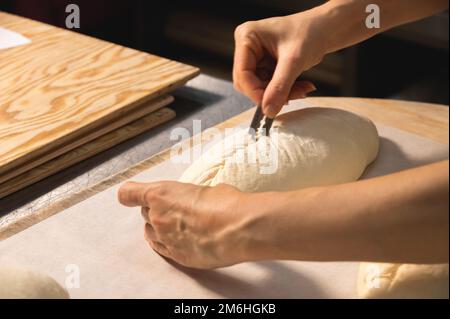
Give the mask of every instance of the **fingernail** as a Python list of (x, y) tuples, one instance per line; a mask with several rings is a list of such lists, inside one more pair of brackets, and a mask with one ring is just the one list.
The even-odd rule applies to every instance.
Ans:
[(271, 118), (275, 117), (271, 115), (274, 115), (272, 114), (274, 107), (273, 105), (267, 105), (263, 110), (264, 115), (270, 118)]
[(309, 86), (309, 87), (306, 91), (306, 93), (310, 93), (317, 90), (317, 89), (315, 85), (311, 83)]

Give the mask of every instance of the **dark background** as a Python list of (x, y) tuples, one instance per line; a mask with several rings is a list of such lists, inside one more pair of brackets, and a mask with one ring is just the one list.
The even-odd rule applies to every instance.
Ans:
[[(167, 0), (163, 1), (139, 0), (118, 1), (104, 0), (78, 0), (74, 1), (56, 0), (1, 0), (0, 9), (9, 12), (63, 27), (66, 15), (65, 8), (68, 3), (75, 3), (79, 5), (81, 13), (81, 28), (77, 31), (120, 44), (199, 66), (203, 72), (221, 78), (231, 80), (232, 57), (234, 48), (233, 37), (234, 28), (242, 22), (302, 11), (324, 2), (316, 0), (251, 0), (229, 1), (218, 0), (212, 1)], [(449, 22), (448, 11), (418, 22), (394, 29), (358, 45), (327, 56), (322, 63), (304, 74), (305, 78), (312, 80), (318, 87), (317, 95), (354, 96), (404, 99), (448, 104), (448, 42)]]

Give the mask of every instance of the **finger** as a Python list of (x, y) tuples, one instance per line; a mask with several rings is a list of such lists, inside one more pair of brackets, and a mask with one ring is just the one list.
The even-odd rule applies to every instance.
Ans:
[(310, 93), (316, 90), (316, 88), (313, 83), (312, 83), (308, 81), (295, 81), (293, 85), (289, 94), (288, 100), (292, 100), (304, 98)]
[(154, 188), (159, 184), (155, 183), (144, 183), (130, 182), (126, 182), (119, 188), (118, 195), (118, 199), (121, 204), (125, 206), (132, 207), (138, 206), (149, 207), (149, 203), (147, 203), (147, 196), (152, 190)]
[(141, 215), (142, 217), (146, 223), (150, 223), (149, 212), (150, 211), (148, 207), (141, 207)]
[(165, 245), (157, 241), (150, 241), (149, 243), (152, 248), (159, 254), (165, 257), (170, 258), (170, 256), (171, 256), (169, 251)]
[(264, 93), (262, 105), (264, 114), (270, 118), (274, 118), (278, 114), (282, 107), (288, 100), (291, 89), (296, 79), (300, 72), (297, 72), (298, 67), (293, 59), (285, 58), (281, 58), (279, 59), (272, 78)]
[(144, 236), (145, 240), (149, 242), (153, 241), (157, 241), (157, 237), (155, 232), (153, 228), (150, 224), (146, 223), (144, 227)]
[(233, 80), (236, 88), (246, 95), (256, 103), (260, 103), (262, 99), (264, 88), (263, 82), (259, 78), (256, 73), (258, 61), (262, 58), (262, 51), (258, 43), (248, 35), (244, 34), (236, 37), (236, 39), (233, 68)]
[(239, 91), (241, 92), (249, 98), (256, 104), (260, 104), (263, 98), (264, 91), (265, 89), (264, 82), (260, 80), (256, 74), (252, 71), (243, 71), (236, 77), (238, 78), (237, 83), (239, 83)]

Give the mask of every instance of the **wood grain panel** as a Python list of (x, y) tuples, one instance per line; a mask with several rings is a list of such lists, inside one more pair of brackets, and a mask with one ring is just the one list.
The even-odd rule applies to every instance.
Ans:
[(50, 153), (52, 149), (62, 147), (66, 142), (85, 135), (134, 107), (172, 90), (198, 74), (198, 69), (187, 65), (99, 40), (90, 37), (23, 18), (0, 12), (0, 26), (18, 32), (31, 39), (32, 43), (22, 46), (0, 51), (0, 174), (7, 172), (37, 157)]
[[(312, 106), (337, 108), (349, 111), (366, 117), (376, 122), (422, 136), (444, 144), (449, 144), (449, 107), (445, 105), (397, 100), (364, 98), (336, 97), (311, 97), (303, 100)], [(254, 109), (250, 109), (216, 126), (222, 128), (238, 125), (250, 121), (254, 113)]]
[(445, 144), (449, 144), (449, 109), (446, 105), (398, 100), (359, 98), (314, 97), (306, 100), (312, 104), (324, 107), (330, 107), (343, 109), (368, 117), (373, 121), (377, 122), (413, 133)]
[(138, 106), (134, 107), (126, 112), (123, 112), (108, 122), (103, 123), (101, 127), (96, 128), (86, 133), (82, 136), (72, 138), (66, 140), (66, 143), (60, 146), (50, 148), (45, 154), (31, 158), (25, 163), (14, 168), (0, 175), (0, 185), (8, 180), (25, 172), (52, 159), (78, 147), (120, 127), (138, 119), (139, 118), (170, 104), (173, 100), (173, 96), (162, 96)]
[(30, 170), (4, 183), (0, 184), (0, 199), (30, 185), (79, 162), (93, 156), (122, 142), (146, 131), (170, 120), (175, 117), (175, 112), (168, 108), (163, 108), (144, 116), (116, 130), (110, 132), (81, 146)]

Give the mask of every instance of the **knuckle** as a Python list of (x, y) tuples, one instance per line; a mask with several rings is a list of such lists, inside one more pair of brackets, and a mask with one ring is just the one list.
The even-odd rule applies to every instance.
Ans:
[(255, 30), (254, 26), (254, 22), (250, 21), (248, 21), (236, 27), (234, 34), (235, 39), (237, 40), (244, 39), (248, 37), (250, 37), (254, 34)]
[(156, 200), (156, 198), (153, 193), (150, 189), (148, 189), (144, 192), (143, 197), (144, 195), (144, 199), (146, 203), (150, 203)]
[(301, 59), (302, 56), (300, 50), (294, 49), (295, 50), (290, 50), (290, 52), (286, 54), (286, 55), (284, 58), (287, 62), (292, 64), (295, 65), (299, 63)]
[(254, 37), (253, 35), (249, 35), (239, 40), (238, 46), (245, 50), (250, 51), (254, 48)]
[(156, 232), (162, 228), (164, 224), (164, 222), (162, 218), (156, 214), (151, 214), (149, 217), (149, 219), (150, 223), (155, 231)]
[(244, 23), (239, 25), (235, 28), (234, 35), (235, 39), (237, 40), (245, 36), (245, 35), (248, 31), (248, 24), (246, 23)]
[(287, 89), (287, 87), (285, 83), (278, 82), (273, 84), (272, 83), (272, 88), (271, 88), (273, 93), (278, 94), (284, 94)]
[(167, 191), (166, 187), (164, 185), (158, 184), (148, 189), (147, 189), (144, 194), (144, 198), (147, 202), (158, 201), (160, 200), (166, 195)]
[(286, 63), (292, 67), (292, 71), (294, 72), (301, 66), (302, 62), (304, 59), (304, 53), (303, 55), (304, 50), (300, 47), (296, 45), (293, 46), (291, 45), (288, 46), (283, 48), (283, 52), (284, 52), (281, 56), (281, 57)]
[(159, 228), (161, 226), (161, 222), (159, 218), (154, 215), (150, 215), (149, 218), (150, 223), (155, 230)]

